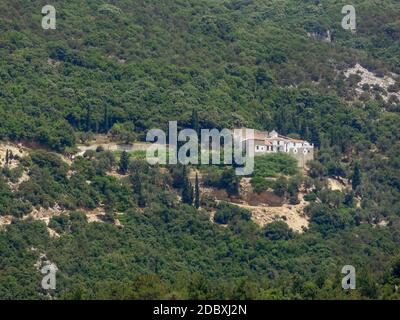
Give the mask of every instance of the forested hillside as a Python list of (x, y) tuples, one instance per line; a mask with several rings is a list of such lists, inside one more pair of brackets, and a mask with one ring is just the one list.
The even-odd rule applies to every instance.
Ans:
[[(140, 1), (132, 0), (107, 2), (103, 1), (52, 1), (58, 11), (57, 30), (42, 30), (41, 25), (41, 8), (47, 1), (16, 1), (3, 1), (0, 5), (0, 23), (2, 31), (0, 38), (1, 70), (1, 95), (0, 108), (3, 121), (0, 136), (16, 139), (25, 138), (33, 139), (59, 150), (74, 144), (73, 131), (91, 131), (106, 132), (116, 122), (132, 121), (138, 134), (149, 128), (163, 126), (172, 118), (180, 120), (182, 125), (189, 120), (191, 109), (199, 109), (203, 127), (229, 127), (242, 124), (263, 128), (282, 126), (285, 131), (301, 131), (302, 135), (320, 125), (319, 112), (313, 102), (326, 99), (327, 93), (333, 101), (326, 104), (344, 104), (343, 100), (352, 98), (351, 85), (339, 72), (357, 63), (382, 74), (387, 71), (399, 71), (399, 4), (394, 1), (356, 1), (358, 29), (356, 35), (341, 28), (343, 1)], [(306, 34), (325, 37), (328, 29), (332, 36), (331, 44), (316, 40)], [(299, 100), (301, 110), (281, 111)], [(302, 114), (295, 124), (291, 123), (298, 113)]]
[[(21, 142), (31, 147), (20, 154), (1, 159), (0, 192), (0, 217), (13, 217), (12, 223), (0, 229), (0, 299), (27, 298), (44, 299), (50, 297), (40, 287), (42, 275), (34, 265), (42, 253), (59, 268), (58, 287), (50, 296), (61, 299), (251, 298), (256, 299), (400, 298), (396, 287), (400, 284), (400, 101), (394, 96), (400, 92), (400, 3), (396, 1), (355, 0), (358, 30), (354, 33), (341, 28), (341, 9), (348, 1), (290, 0), (179, 0), (51, 1), (57, 11), (57, 30), (41, 29), (41, 8), (50, 1), (9, 0), (0, 2), (0, 140), (14, 146)], [(315, 161), (309, 164), (307, 176), (296, 182), (292, 173), (277, 166), (273, 191), (295, 202), (301, 185), (308, 185), (306, 215), (311, 225), (303, 234), (295, 233), (280, 221), (261, 227), (251, 220), (249, 212), (202, 197), (200, 205), (184, 199), (188, 183), (187, 172), (179, 166), (153, 167), (138, 159), (98, 149), (72, 161), (64, 156), (74, 152), (76, 145), (94, 135), (125, 130), (141, 141), (150, 128), (166, 128), (168, 121), (177, 120), (180, 127), (191, 127), (194, 110), (203, 129), (242, 126), (277, 131), (310, 141), (318, 148)], [(379, 78), (390, 77), (394, 82), (388, 87), (363, 85), (360, 93), (360, 75), (345, 76), (345, 72), (359, 63)], [(222, 167), (210, 173), (210, 185), (234, 193), (229, 187), (239, 183), (228, 168)], [(358, 290), (344, 291), (341, 286), (341, 267), (346, 264), (355, 265), (358, 276)], [(32, 212), (57, 209), (62, 213), (50, 218), (48, 226), (57, 236), (51, 235), (43, 222), (32, 219)], [(334, 192), (326, 186), (329, 178), (350, 181), (349, 189)], [(104, 212), (101, 223), (91, 223), (85, 214), (101, 208)], [(258, 171), (252, 182), (260, 190), (270, 187)]]

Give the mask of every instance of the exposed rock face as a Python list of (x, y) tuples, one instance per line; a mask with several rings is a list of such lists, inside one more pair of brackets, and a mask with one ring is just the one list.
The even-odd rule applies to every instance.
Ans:
[(343, 192), (347, 190), (345, 189), (350, 189), (351, 187), (350, 181), (347, 179), (341, 178), (337, 177), (339, 178), (328, 178), (328, 188), (332, 190), (333, 191), (337, 190)]
[(13, 217), (11, 216), (0, 216), (0, 229), (10, 224), (11, 224), (12, 220)]
[(347, 69), (344, 73), (345, 77), (348, 78), (352, 75), (359, 75), (361, 79), (357, 85), (356, 91), (359, 96), (364, 92), (362, 88), (365, 84), (366, 85), (373, 87), (373, 86), (377, 86), (383, 89), (382, 97), (386, 102), (390, 96), (393, 96), (400, 100), (400, 92), (388, 92), (389, 87), (395, 84), (396, 82), (395, 78), (398, 78), (399, 76), (395, 74), (391, 74), (391, 76), (385, 75), (384, 77), (380, 77), (376, 76), (373, 72), (371, 72), (357, 63), (354, 67)]
[(308, 36), (313, 39), (317, 41), (325, 42), (330, 43), (332, 42), (332, 38), (330, 30), (327, 30), (326, 33), (322, 34), (314, 32), (311, 33), (307, 33)]
[(240, 182), (239, 193), (240, 197), (245, 198), (250, 194), (253, 193), (253, 188), (250, 181), (251, 181), (251, 178), (247, 178), (245, 177), (240, 180)]
[(53, 208), (47, 208), (49, 209), (41, 208), (37, 209), (35, 208), (30, 214), (26, 215), (23, 219), (24, 219), (33, 218), (31, 219), (42, 221), (47, 225), (49, 224), (51, 217), (56, 216), (58, 216), (64, 213), (66, 213), (66, 211), (60, 208), (60, 206), (56, 204)]

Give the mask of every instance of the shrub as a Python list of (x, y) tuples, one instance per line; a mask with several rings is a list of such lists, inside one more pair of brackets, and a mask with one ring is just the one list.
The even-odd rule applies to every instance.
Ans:
[(317, 199), (317, 195), (314, 193), (310, 193), (305, 195), (304, 196), (304, 200), (307, 201), (311, 202), (316, 200)]
[(271, 240), (286, 240), (290, 239), (294, 236), (293, 232), (289, 227), (286, 222), (282, 221), (274, 221), (276, 222), (269, 223), (265, 228), (265, 229), (264, 233), (267, 238)]
[(251, 184), (255, 192), (260, 193), (270, 188), (273, 188), (274, 184), (274, 182), (273, 180), (269, 180), (262, 177), (253, 177), (251, 180)]
[(253, 176), (256, 177), (275, 177), (279, 174), (292, 175), (296, 174), (298, 170), (297, 165), (297, 160), (291, 156), (283, 153), (278, 153), (274, 154), (269, 154), (257, 156), (255, 158), (255, 166)]
[(249, 211), (227, 203), (222, 203), (218, 205), (217, 210), (214, 216), (214, 220), (216, 223), (223, 224), (227, 224), (232, 221), (236, 219), (239, 220), (249, 221), (251, 218), (251, 212), (249, 212)]

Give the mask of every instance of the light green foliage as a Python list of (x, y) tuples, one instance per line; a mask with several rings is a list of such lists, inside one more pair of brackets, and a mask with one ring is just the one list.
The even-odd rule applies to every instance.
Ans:
[(253, 175), (255, 177), (275, 177), (279, 174), (290, 175), (294, 175), (297, 171), (297, 160), (289, 155), (282, 153), (277, 153), (275, 154), (269, 154), (257, 156), (255, 158), (255, 167)]

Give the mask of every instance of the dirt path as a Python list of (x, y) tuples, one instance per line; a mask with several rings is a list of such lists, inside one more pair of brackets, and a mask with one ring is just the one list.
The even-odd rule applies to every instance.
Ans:
[(76, 155), (77, 156), (82, 156), (85, 152), (90, 150), (95, 151), (98, 147), (102, 147), (104, 150), (111, 151), (124, 151), (128, 152), (137, 151), (146, 151), (147, 149), (150, 145), (149, 143), (145, 143), (139, 142), (132, 144), (120, 144), (109, 142), (107, 143), (99, 143), (88, 145), (78, 145), (77, 147), (79, 151)]

